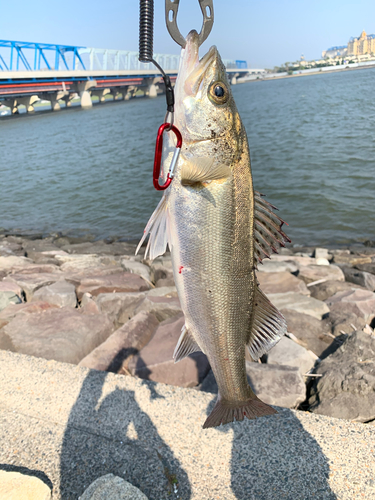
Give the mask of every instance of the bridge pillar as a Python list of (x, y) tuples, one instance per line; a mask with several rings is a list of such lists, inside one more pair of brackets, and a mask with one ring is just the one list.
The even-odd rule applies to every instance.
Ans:
[(4, 105), (11, 108), (12, 115), (13, 114), (19, 114), (19, 111), (18, 106), (23, 104), (26, 108), (26, 112), (28, 113), (32, 113), (35, 111), (34, 108), (33, 104), (34, 104), (40, 100), (38, 96), (34, 95), (32, 96), (27, 96), (8, 99), (3, 101)]
[(92, 107), (92, 103), (91, 96), (89, 90), (97, 85), (97, 82), (94, 80), (86, 80), (88, 81), (83, 81), (75, 83), (75, 88), (79, 95), (81, 99), (81, 107), (84, 108), (88, 108)]
[(124, 98), (125, 100), (129, 100), (134, 97), (136, 92), (137, 92), (138, 88), (134, 86), (129, 86), (126, 88), (126, 92)]
[(153, 78), (150, 82), (150, 79), (147, 84), (147, 89), (145, 93), (148, 97), (152, 98), (157, 97), (158, 94), (157, 91), (159, 88), (158, 84), (157, 86), (156, 84), (160, 82), (160, 77), (156, 77), (158, 78)]
[(91, 92), (91, 94), (98, 97), (99, 99), (99, 103), (104, 102), (106, 101), (105, 96), (111, 93), (110, 89), (108, 88), (104, 88), (106, 89), (96, 89)]
[(71, 102), (76, 96), (77, 98), (77, 93), (73, 92), (74, 93), (69, 93), (61, 98), (65, 103), (66, 107), (71, 107)]
[(53, 111), (57, 111), (61, 109), (60, 105), (58, 101), (63, 99), (65, 96), (69, 96), (69, 92), (67, 91), (62, 90), (60, 91), (42, 94), (43, 99), (51, 102), (51, 108)]
[(235, 73), (232, 77), (231, 82), (232, 85), (236, 85), (237, 83), (237, 78), (239, 75), (239, 73)]

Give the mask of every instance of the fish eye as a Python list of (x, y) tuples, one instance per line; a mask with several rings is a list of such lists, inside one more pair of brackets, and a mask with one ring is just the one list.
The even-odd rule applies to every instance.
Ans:
[(220, 82), (215, 82), (210, 86), (208, 94), (210, 100), (216, 104), (222, 104), (226, 103), (229, 97), (229, 92), (226, 85), (224, 83)]

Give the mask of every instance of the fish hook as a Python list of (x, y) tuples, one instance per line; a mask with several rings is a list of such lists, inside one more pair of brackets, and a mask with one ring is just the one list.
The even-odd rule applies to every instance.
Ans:
[[(185, 48), (186, 42), (185, 38), (181, 34), (177, 25), (177, 15), (180, 0), (165, 0), (165, 15), (167, 28), (173, 40), (183, 48)], [(199, 34), (199, 47), (206, 40), (212, 29), (214, 19), (213, 0), (198, 0), (203, 16), (203, 22), (201, 30)]]

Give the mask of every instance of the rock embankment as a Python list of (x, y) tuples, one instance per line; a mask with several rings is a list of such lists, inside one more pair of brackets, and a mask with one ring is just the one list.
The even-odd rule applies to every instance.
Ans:
[[(0, 242), (0, 349), (127, 375), (183, 387), (195, 387), (203, 391), (216, 393), (217, 387), (206, 357), (201, 353), (195, 353), (177, 364), (173, 362), (172, 355), (184, 321), (174, 282), (170, 256), (166, 255), (150, 262), (134, 254), (135, 246), (125, 242), (108, 243), (104, 241), (75, 243), (67, 238), (49, 238), (32, 240), (14, 236), (2, 236)], [(256, 274), (261, 288), (287, 318), (288, 334), (257, 364), (248, 357), (246, 366), (249, 380), (255, 391), (265, 402), (294, 409), (302, 403), (313, 412), (365, 422), (375, 419), (375, 405), (370, 396), (375, 393), (373, 358), (367, 354), (374, 351), (375, 301), (375, 248), (358, 245), (346, 249), (288, 248), (261, 264)]]

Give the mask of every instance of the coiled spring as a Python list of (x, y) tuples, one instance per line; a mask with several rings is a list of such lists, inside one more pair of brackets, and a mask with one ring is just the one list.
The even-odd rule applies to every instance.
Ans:
[(154, 0), (140, 0), (140, 11), (139, 34), (139, 60), (142, 62), (153, 62), (153, 35), (154, 13)]

